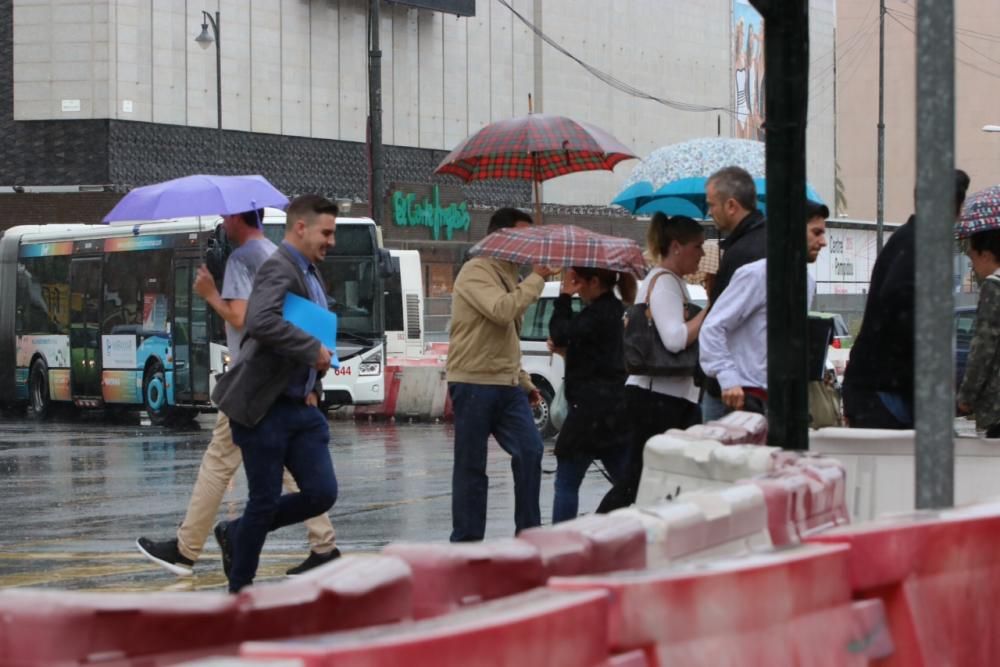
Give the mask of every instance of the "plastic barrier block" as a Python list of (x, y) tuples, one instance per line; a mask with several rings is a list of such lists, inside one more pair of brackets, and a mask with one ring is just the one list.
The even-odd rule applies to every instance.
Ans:
[[(527, 540), (538, 549), (547, 578), (553, 576), (569, 576), (594, 573), (594, 544), (592, 539), (582, 532), (570, 530), (551, 530), (544, 527), (533, 531)], [(526, 531), (521, 533), (522, 539)]]
[(697, 424), (684, 430), (690, 436), (704, 440), (711, 440), (719, 442), (721, 444), (735, 444), (734, 435), (732, 431), (725, 426), (716, 424)]
[(640, 506), (650, 505), (666, 499), (673, 499), (682, 493), (704, 488), (716, 488), (726, 485), (713, 479), (711, 471), (711, 452), (724, 446), (716, 440), (697, 439), (672, 431), (650, 438), (646, 443), (643, 454), (643, 469), (635, 503)]
[(992, 502), (944, 511), (930, 511), (888, 517), (848, 527), (836, 528), (811, 538), (811, 542), (849, 544), (849, 580), (857, 596), (882, 599), (897, 652), (885, 664), (912, 667), (935, 667), (942, 665), (983, 666), (1000, 664), (1000, 569), (1000, 503)]
[(568, 532), (583, 536), (591, 543), (590, 560), (586, 567), (586, 573), (599, 573), (631, 569), (640, 569), (646, 566), (646, 532), (642, 524), (638, 521), (603, 515), (586, 515), (572, 520), (549, 526), (526, 530), (521, 532), (518, 539), (526, 541), (541, 548), (552, 539), (548, 533)]
[(768, 515), (763, 491), (754, 484), (738, 484), (728, 488), (714, 491), (696, 492), (685, 496), (683, 500), (701, 508), (706, 518), (706, 548), (721, 549), (725, 551), (740, 553), (751, 547), (769, 548), (772, 544), (768, 532)]
[(763, 492), (753, 484), (740, 484), (729, 488), (712, 491), (698, 491), (685, 494), (678, 500), (641, 508), (628, 508), (610, 513), (614, 517), (628, 517), (642, 522), (647, 532), (647, 561), (651, 564), (660, 564), (692, 556), (703, 558), (709, 556), (742, 554), (753, 548), (771, 547), (768, 525), (767, 509)]
[(400, 558), (409, 565), (413, 573), (413, 613), (416, 618), (424, 618), (450, 612), (464, 605), (477, 603), (518, 593), (543, 585), (547, 577), (539, 550), (530, 542), (519, 539), (501, 539), (474, 543), (391, 543), (382, 550), (384, 554)]
[(768, 425), (766, 416), (756, 413), (741, 411), (734, 411), (717, 420), (708, 423), (712, 425), (722, 425), (739, 428), (746, 432), (746, 439), (740, 442), (751, 444), (766, 444), (768, 433)]
[(645, 651), (638, 650), (613, 656), (605, 663), (607, 667), (649, 667), (651, 663), (647, 656)]
[(409, 568), (399, 559), (344, 557), (297, 580), (251, 587), (235, 596), (222, 593), (100, 593), (21, 589), (0, 591), (0, 661), (5, 665), (26, 665), (126, 661), (141, 657), (177, 653), (175, 663), (211, 650), (232, 651), (240, 641), (360, 627), (369, 624), (394, 622), (409, 616), (411, 597)]
[(844, 469), (838, 465), (821, 464), (819, 459), (801, 459), (794, 469), (813, 481), (808, 498), (806, 528), (811, 531), (820, 530), (850, 521), (846, 506), (846, 477)]
[(607, 595), (600, 591), (569, 593), (541, 589), (485, 603), (441, 617), (347, 633), (338, 633), (282, 642), (253, 642), (241, 646), (241, 656), (256, 658), (297, 658), (307, 667), (468, 667), (472, 665), (488, 665), (492, 667), (601, 667), (607, 664)]
[(895, 647), (885, 625), (884, 608), (879, 600), (846, 604), (804, 615), (763, 631), (738, 633), (720, 636), (704, 636), (685, 642), (655, 647), (655, 657), (647, 664), (665, 667), (716, 667), (720, 665), (732, 665), (769, 667), (775, 665), (798, 665), (814, 667), (868, 666), (872, 661), (891, 655)]
[(758, 445), (724, 445), (715, 440), (693, 440), (668, 431), (668, 433), (648, 439), (644, 452), (644, 466), (636, 501), (639, 506), (652, 504), (693, 490), (723, 488), (741, 479), (767, 473), (775, 469), (775, 455), (781, 451), (776, 448)]
[[(883, 654), (887, 643), (872, 641), (880, 626), (877, 622), (861, 624), (853, 606), (848, 581), (848, 549), (804, 547), (797, 549), (651, 571), (617, 573), (600, 577), (552, 578), (548, 587), (558, 590), (603, 590), (609, 593), (608, 639), (614, 652), (653, 648), (659, 665), (713, 664), (748, 665), (838, 665), (865, 664), (871, 653)], [(771, 662), (755, 659), (741, 661), (733, 647), (763, 651), (768, 644), (794, 643), (796, 659)], [(701, 647), (736, 658), (721, 662), (701, 661), (681, 648), (694, 642), (702, 642)], [(672, 662), (662, 658), (677, 650), (682, 658)], [(870, 606), (863, 606), (861, 616), (871, 621)], [(809, 616), (822, 614), (821, 622), (810, 622)], [(806, 627), (809, 631), (799, 638), (795, 634)]]
[(608, 516), (638, 521), (643, 525), (646, 531), (647, 555), (647, 565), (662, 564), (702, 550), (706, 547), (707, 537), (707, 524), (705, 515), (702, 509), (694, 504), (678, 500), (645, 507), (634, 506), (613, 511)]
[(747, 481), (759, 487), (764, 495), (768, 519), (768, 529), (773, 546), (782, 546), (799, 543), (801, 532), (805, 529), (807, 515), (806, 500), (810, 490), (810, 481), (805, 475), (780, 471), (756, 477)]

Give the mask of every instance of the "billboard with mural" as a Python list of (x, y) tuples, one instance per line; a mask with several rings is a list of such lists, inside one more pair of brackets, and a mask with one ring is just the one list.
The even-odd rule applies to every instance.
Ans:
[(763, 127), (765, 114), (764, 77), (764, 28), (762, 18), (747, 0), (733, 0), (732, 29), (732, 55), (733, 97), (735, 110), (733, 136), (739, 138), (765, 140)]

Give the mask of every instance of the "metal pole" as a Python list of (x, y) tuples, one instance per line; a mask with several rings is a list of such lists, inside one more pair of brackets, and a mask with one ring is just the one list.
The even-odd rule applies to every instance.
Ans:
[(877, 137), (877, 206), (876, 211), (877, 253), (881, 253), (883, 247), (884, 223), (885, 154), (884, 94), (885, 58), (885, 0), (880, 0), (879, 31), (879, 63), (878, 86), (878, 114)]
[(915, 331), (915, 442), (916, 504), (917, 509), (949, 507), (954, 503), (954, 375), (952, 349), (953, 301), (951, 267), (955, 213), (954, 141), (955, 103), (954, 74), (954, 0), (917, 0), (917, 175)]
[(809, 41), (809, 0), (787, 0), (780, 2), (751, 0), (764, 19), (765, 34), (766, 106), (766, 163), (768, 197), (767, 280), (768, 326), (768, 404), (769, 444), (795, 450), (808, 449), (807, 348), (806, 209), (805, 205), (806, 129), (808, 107)]
[(371, 217), (378, 225), (384, 222), (385, 187), (384, 180), (384, 150), (382, 140), (382, 101), (381, 78), (380, 21), (380, 0), (370, 0), (370, 11), (369, 94), (369, 113), (371, 162), (372, 168), (370, 194), (370, 205)]
[(220, 12), (216, 10), (214, 22), (212, 24), (215, 36), (216, 61), (217, 71), (217, 163), (221, 166), (223, 162), (222, 121), (222, 95), (221, 72), (221, 25)]

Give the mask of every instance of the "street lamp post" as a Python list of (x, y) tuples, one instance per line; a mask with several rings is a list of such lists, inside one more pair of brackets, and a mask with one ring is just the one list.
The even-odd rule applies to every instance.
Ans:
[[(216, 54), (217, 86), (217, 164), (222, 165), (222, 101), (221, 68), (220, 23), (220, 12), (216, 11), (214, 17), (206, 11), (202, 11), (203, 19), (202, 32), (194, 39), (202, 48), (206, 48), (214, 42)], [(208, 30), (210, 25), (212, 29), (212, 35)]]

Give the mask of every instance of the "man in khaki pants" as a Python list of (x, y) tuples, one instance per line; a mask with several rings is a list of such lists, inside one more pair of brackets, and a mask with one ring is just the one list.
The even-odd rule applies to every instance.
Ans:
[[(141, 536), (136, 543), (139, 551), (152, 561), (178, 576), (190, 576), (215, 521), (221, 501), (232, 478), (242, 463), (242, 452), (233, 442), (228, 416), (219, 411), (211, 442), (205, 452), (184, 520), (174, 540), (154, 541)], [(236, 362), (242, 337), (247, 304), (257, 270), (277, 247), (264, 236), (261, 223), (263, 211), (249, 211), (241, 214), (224, 216), (223, 225), (228, 238), (238, 246), (226, 263), (222, 295), (215, 287), (214, 279), (204, 266), (200, 267), (194, 286), (195, 290), (225, 321), (231, 366)], [(311, 550), (305, 561), (287, 571), (287, 575), (296, 575), (341, 556), (335, 544), (335, 531), (326, 513), (305, 521)], [(286, 492), (295, 493), (300, 491), (286, 469), (282, 483)]]

